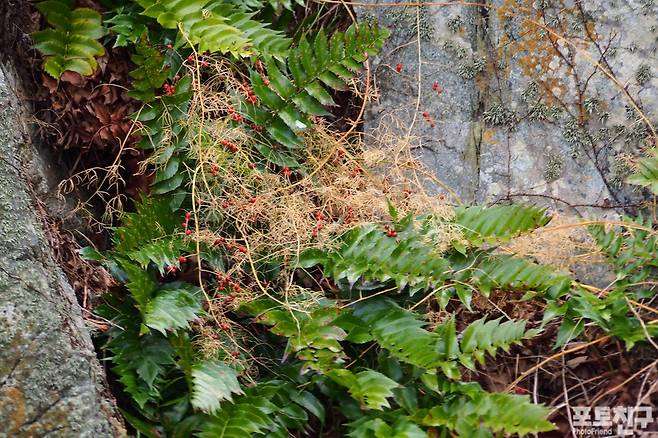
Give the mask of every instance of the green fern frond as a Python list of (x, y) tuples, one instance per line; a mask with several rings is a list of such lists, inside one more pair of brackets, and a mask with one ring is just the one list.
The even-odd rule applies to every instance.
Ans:
[(362, 67), (368, 55), (374, 55), (380, 50), (389, 32), (374, 23), (362, 23), (358, 26), (353, 25), (344, 32), (336, 32), (329, 39), (322, 29), (311, 43), (304, 36), (296, 47), (291, 49), (287, 61), (287, 65), (280, 65), (271, 60), (267, 64), (267, 84), (262, 76), (253, 70), (250, 75), (253, 90), (264, 108), (246, 104), (246, 116), (255, 123), (265, 127), (274, 140), (291, 148), (299, 147), (300, 141), (295, 134), (311, 126), (308, 116), (320, 116), (329, 114), (323, 106), (335, 104), (326, 88), (342, 90), (347, 88), (347, 81), (351, 80)]
[(131, 60), (137, 66), (129, 74), (132, 79), (132, 88), (128, 95), (144, 102), (150, 102), (155, 99), (156, 95), (155, 91), (161, 89), (166, 80), (169, 75), (169, 71), (165, 66), (165, 59), (163, 54), (158, 50), (150, 45), (145, 39), (141, 39), (139, 43), (135, 45), (135, 53), (131, 55)]
[(95, 57), (104, 55), (104, 48), (97, 40), (105, 35), (106, 31), (101, 22), (101, 17), (99, 13), (89, 8), (82, 8), (72, 9), (72, 0), (48, 0), (37, 3), (37, 8), (46, 18), (52, 28), (33, 33), (36, 48), (45, 56), (44, 71), (58, 80), (65, 71), (73, 71), (85, 76), (91, 75), (98, 65)]
[(179, 258), (182, 252), (191, 250), (190, 244), (180, 235), (170, 235), (143, 245), (138, 249), (127, 252), (127, 257), (136, 262), (145, 270), (151, 262), (157, 267), (161, 274), (165, 273), (166, 268), (173, 266), (179, 267)]
[(191, 374), (192, 380), (192, 392), (191, 402), (192, 406), (205, 412), (211, 414), (216, 412), (220, 407), (220, 402), (225, 400), (233, 402), (232, 394), (244, 394), (237, 379), (237, 371), (225, 364), (216, 361), (206, 360), (193, 365)]
[(245, 12), (230, 4), (215, 0), (139, 0), (138, 3), (145, 9), (143, 14), (157, 20), (160, 25), (167, 29), (180, 29), (183, 34), (180, 38), (180, 44), (190, 43), (198, 48), (201, 53), (206, 51), (224, 53), (229, 53), (239, 59), (254, 54), (267, 57), (272, 56), (283, 58), (287, 53), (290, 41), (279, 32), (268, 28), (265, 24), (253, 19), (254, 14)]
[(260, 435), (277, 426), (272, 415), (279, 409), (266, 398), (258, 396), (248, 396), (239, 398), (233, 404), (224, 404), (221, 410), (202, 423), (201, 428), (201, 432), (197, 435), (201, 438), (242, 438)]
[(374, 418), (364, 415), (358, 420), (348, 424), (350, 428), (347, 436), (354, 438), (428, 438), (428, 433), (424, 431), (416, 424), (410, 421), (401, 414), (396, 416), (394, 421), (388, 422), (381, 418)]
[(500, 393), (489, 393), (484, 391), (476, 384), (467, 384), (469, 389), (467, 393), (428, 410), (425, 416), (420, 419), (421, 424), (434, 427), (443, 426), (455, 431), (461, 436), (492, 437), (491, 432), (499, 433), (524, 435), (552, 430), (556, 427), (546, 419), (550, 411), (544, 406), (531, 403), (527, 396), (523, 396)]
[(515, 344), (519, 344), (524, 340), (534, 337), (539, 331), (535, 330), (525, 331), (526, 321), (508, 321), (501, 323), (501, 318), (487, 321), (483, 318), (472, 323), (463, 331), (460, 343), (461, 353), (459, 357), (460, 362), (468, 368), (475, 369), (472, 356), (482, 365), (484, 365), (486, 352), (494, 358), (498, 349), (502, 349), (507, 353), (511, 345)]
[(276, 424), (264, 435), (274, 438), (288, 438), (292, 431), (303, 431), (307, 429), (310, 418), (309, 413), (324, 423), (325, 413), (322, 403), (310, 391), (298, 389), (294, 383), (277, 380), (259, 381), (258, 384), (245, 389), (246, 395), (253, 397), (264, 397), (278, 408), (272, 416)]
[(112, 271), (119, 280), (123, 282), (138, 306), (142, 307), (146, 305), (153, 295), (159, 286), (152, 273), (141, 268), (130, 261), (117, 256), (115, 259), (110, 261), (110, 263), (114, 262), (117, 266)]
[(267, 299), (259, 299), (243, 305), (242, 309), (255, 316), (259, 323), (270, 325), (272, 333), (288, 338), (288, 343), (284, 357), (289, 353), (294, 353), (310, 367), (320, 371), (331, 369), (344, 361), (345, 355), (339, 342), (346, 338), (347, 333), (333, 322), (337, 319), (337, 312), (330, 301), (325, 302), (311, 311), (307, 313), (284, 309), (275, 301)]
[(115, 230), (113, 240), (116, 253), (123, 254), (137, 250), (144, 245), (149, 244), (158, 239), (172, 234), (179, 226), (180, 222), (180, 218), (173, 214), (170, 207), (170, 200), (166, 198), (162, 198), (144, 197), (142, 200), (136, 203), (136, 213), (126, 213), (123, 217), (123, 226)]
[(232, 0), (232, 4), (233, 3), (240, 7), (253, 11), (258, 11), (264, 9), (268, 4), (273, 9), (275, 13), (281, 11), (282, 7), (290, 11), (294, 9), (295, 4), (303, 7), (305, 3), (304, 0)]
[(399, 384), (379, 372), (369, 369), (356, 373), (354, 373), (346, 369), (336, 369), (330, 371), (327, 375), (338, 384), (347, 388), (351, 396), (360, 403), (363, 409), (370, 409), (381, 410), (385, 407), (391, 407), (387, 399), (394, 396), (392, 389), (399, 387)]
[(106, 15), (104, 22), (110, 32), (116, 35), (116, 39), (113, 47), (127, 47), (130, 45), (138, 46), (141, 41), (142, 37), (148, 33), (148, 26), (151, 20), (147, 17), (140, 15), (141, 7), (133, 2), (120, 6), (113, 10), (109, 11)]
[(636, 283), (642, 282), (658, 268), (658, 239), (655, 234), (649, 231), (653, 226), (652, 219), (640, 216), (633, 220), (626, 218), (628, 225), (606, 230), (604, 225), (589, 226), (589, 230), (598, 245), (613, 265), (619, 278), (617, 284)]
[(198, 288), (189, 284), (175, 283), (168, 283), (167, 285), (159, 289), (155, 295), (147, 303), (142, 310), (144, 318), (144, 324), (149, 327), (165, 334), (168, 330), (172, 330), (182, 328), (189, 328), (188, 321), (196, 319), (201, 310), (201, 306)]
[(572, 280), (569, 275), (557, 272), (550, 267), (540, 265), (525, 259), (509, 256), (490, 256), (486, 255), (466, 274), (471, 277), (466, 280), (476, 285), (481, 293), (487, 296), (492, 289), (507, 289), (526, 290), (528, 295), (532, 292), (544, 293), (554, 300), (569, 291)]
[(130, 395), (141, 409), (150, 401), (159, 399), (160, 395), (159, 386), (165, 375), (174, 364), (174, 351), (167, 339), (159, 333), (151, 332), (140, 334), (140, 319), (134, 308), (128, 303), (113, 302), (109, 305), (98, 307), (97, 312), (104, 317), (115, 322), (116, 326), (112, 327), (108, 334), (108, 340), (104, 347), (111, 353), (110, 358), (114, 365), (113, 369), (126, 392)]
[(517, 235), (545, 225), (550, 221), (551, 217), (547, 215), (545, 209), (539, 207), (514, 204), (489, 207), (476, 206), (457, 209), (455, 223), (463, 227), (464, 237), (474, 244), (478, 246), (485, 242), (494, 242), (500, 240), (506, 240)]
[(393, 300), (373, 298), (353, 306), (352, 314), (368, 331), (372, 340), (376, 341), (380, 346), (388, 350), (390, 354), (404, 362), (426, 369), (435, 369), (440, 367), (451, 358), (456, 358), (459, 352), (455, 333), (447, 331), (443, 333), (431, 332), (424, 329), (426, 322), (420, 320), (419, 315), (398, 306)]
[(318, 263), (323, 265), (325, 275), (339, 281), (346, 280), (351, 288), (359, 282), (393, 282), (401, 289), (408, 288), (411, 294), (430, 288), (442, 283), (448, 276), (450, 265), (448, 261), (435, 253), (433, 246), (426, 243), (421, 232), (410, 226), (398, 229), (398, 238), (387, 237), (386, 232), (374, 225), (368, 225), (351, 231), (343, 238), (343, 245), (338, 251), (322, 254), (316, 251), (310, 251), (302, 255), (300, 262), (302, 266), (307, 266), (311, 263)]

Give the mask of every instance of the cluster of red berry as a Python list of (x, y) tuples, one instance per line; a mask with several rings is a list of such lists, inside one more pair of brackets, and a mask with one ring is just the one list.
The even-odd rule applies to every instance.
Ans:
[(164, 93), (166, 96), (170, 96), (174, 95), (176, 91), (175, 89), (175, 85), (181, 78), (180, 74), (176, 74), (173, 79), (173, 83), (169, 84), (171, 83), (166, 82), (163, 86)]
[(230, 299), (230, 301), (234, 300), (237, 296), (237, 294), (241, 292), (241, 286), (237, 282), (233, 281), (229, 275), (226, 275), (221, 272), (217, 272), (215, 274), (218, 284), (218, 291), (225, 291), (230, 288), (235, 294), (229, 294), (226, 299)]
[(167, 96), (171, 96), (175, 94), (175, 87), (173, 84), (165, 83), (163, 86), (164, 94)]
[(433, 85), (432, 86), (432, 90), (438, 92), (436, 93), (441, 94), (443, 91), (443, 89), (438, 87), (440, 86), (439, 85), (437, 81), (434, 81)]
[[(244, 254), (248, 253), (247, 252), (247, 248), (243, 245), (235, 244), (226, 241), (226, 238), (220, 237), (214, 240), (214, 245), (218, 247), (224, 247), (226, 250), (231, 251), (236, 250)], [(229, 204), (226, 203), (222, 205), (225, 209)]]
[(244, 120), (243, 116), (236, 112), (233, 106), (229, 106), (228, 111), (230, 117), (234, 122), (239, 123), (243, 122)]
[(185, 219), (183, 223), (181, 224), (184, 230), (185, 230), (185, 234), (189, 236), (190, 235), (192, 234), (192, 230), (190, 229), (189, 228), (189, 221), (191, 218), (191, 214), (190, 212), (186, 212), (185, 215)]
[(230, 152), (235, 153), (238, 151), (238, 147), (227, 139), (223, 139), (221, 142), (221, 144), (227, 148)]
[(324, 228), (324, 222), (323, 222), (326, 218), (326, 216), (320, 211), (316, 212), (315, 212), (314, 216), (316, 220), (316, 224), (312, 232), (312, 237), (317, 237), (318, 234), (321, 229)]
[(243, 91), (247, 101), (254, 105), (258, 104), (258, 98), (249, 84), (244, 84), (242, 85)]
[(426, 122), (429, 123), (431, 128), (435, 128), (436, 125), (434, 121), (428, 112), (426, 112), (426, 111), (422, 113), (422, 115)]
[[(209, 67), (209, 63), (207, 60), (203, 60), (200, 62), (200, 66), (203, 68), (207, 68)], [(193, 55), (189, 55), (187, 59), (187, 61), (190, 65), (191, 64), (195, 62), (195, 58)]]
[(388, 225), (384, 225), (383, 227), (388, 237), (397, 237), (397, 233), (394, 228)]

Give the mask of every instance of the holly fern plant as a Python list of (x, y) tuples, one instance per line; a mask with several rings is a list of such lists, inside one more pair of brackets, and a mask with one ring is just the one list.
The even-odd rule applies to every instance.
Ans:
[[(276, 256), (265, 257), (242, 282), (254, 288), (251, 299), (230, 307), (240, 283), (227, 280), (227, 248), (193, 240), (187, 227), (194, 201), (186, 190), (190, 182), (186, 169), (196, 167), (188, 153), (187, 110), (194, 88), (189, 74), (177, 79), (181, 64), (201, 52), (231, 59), (254, 93), (235, 97), (233, 121), (245, 119), (254, 139), (254, 152), (271, 166), (303, 167), (296, 151), (303, 147), (303, 133), (334, 104), (334, 90), (344, 90), (363, 67), (365, 60), (380, 50), (389, 32), (374, 23), (355, 24), (344, 30), (290, 33), (293, 1), (143, 0), (109, 2), (105, 15), (65, 0), (47, 0), (37, 5), (51, 27), (34, 35), (35, 45), (44, 54), (44, 71), (58, 79), (66, 70), (91, 75), (106, 44), (128, 47), (134, 63), (132, 96), (145, 104), (137, 116), (143, 137), (136, 147), (165, 150), (169, 162), (158, 172), (150, 195), (135, 200), (136, 212), (124, 214), (121, 227), (114, 230), (112, 248), (102, 253), (87, 248), (82, 255), (105, 266), (124, 288), (107, 295), (97, 312), (113, 323), (104, 335), (104, 351), (121, 388), (122, 414), (137, 434), (149, 437), (280, 437), (337, 433), (359, 438), (450, 436), (479, 437), (532, 434), (553, 429), (546, 406), (531, 403), (527, 395), (490, 392), (461, 375), (536, 335), (542, 327), (526, 327), (526, 321), (480, 319), (462, 326), (444, 309), (454, 297), (470, 310), (473, 293), (487, 294), (494, 289), (525, 290), (529, 298), (545, 299), (553, 317), (581, 315), (632, 345), (644, 335), (632, 318), (601, 318), (607, 305), (619, 310), (619, 302), (597, 302), (567, 276), (524, 259), (495, 253), (497, 243), (546, 224), (550, 219), (542, 209), (524, 206), (474, 207), (460, 209), (446, 226), (460, 228), (468, 245), (456, 242), (444, 255), (434, 253), (431, 230), (432, 217), (398, 217), (392, 209), (390, 228), (397, 230), (395, 239), (373, 224), (356, 228), (339, 237), (339, 244), (330, 250), (304, 252), (294, 263), (298, 272), (316, 272), (336, 286), (330, 295), (301, 285), (293, 297), (274, 287), (258, 291), (283, 264)], [(217, 275), (210, 279), (177, 275), (191, 253), (200, 261), (198, 266)], [(600, 235), (612, 253), (631, 251), (629, 244)], [(208, 310), (209, 297), (224, 302), (221, 318)], [(429, 301), (443, 308), (442, 317), (429, 323)], [(578, 327), (565, 327), (560, 344), (579, 334)], [(208, 297), (209, 289), (222, 291), (218, 296)], [(230, 240), (242, 239), (235, 228)]]

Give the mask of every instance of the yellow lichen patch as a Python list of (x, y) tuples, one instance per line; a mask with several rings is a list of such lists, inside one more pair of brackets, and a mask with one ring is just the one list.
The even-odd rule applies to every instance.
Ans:
[(25, 422), (26, 418), (25, 407), (25, 401), (23, 393), (17, 387), (6, 387), (1, 389), (0, 390), (0, 409), (1, 417), (9, 420), (9, 424), (5, 424), (2, 426), (7, 436), (16, 436), (19, 429)]
[[(519, 67), (524, 75), (534, 80), (539, 86), (546, 103), (551, 105), (564, 98), (570, 86), (564, 80), (574, 75), (573, 66), (575, 62), (572, 51), (576, 49), (586, 50), (598, 37), (595, 28), (595, 23), (588, 21), (584, 23), (584, 32), (587, 38), (581, 37), (570, 39), (568, 45), (562, 38), (569, 38), (572, 31), (568, 28), (567, 21), (581, 21), (581, 15), (577, 8), (564, 6), (564, 2), (560, 2), (559, 13), (561, 20), (549, 25), (539, 11), (532, 7), (533, 0), (505, 0), (502, 6), (497, 9), (497, 16), (503, 22), (511, 18), (519, 24), (518, 38), (511, 38), (506, 32), (501, 36), (497, 49), (497, 57), (506, 61), (505, 65), (514, 65)], [(506, 74), (510, 73), (508, 66)]]
[(491, 128), (486, 128), (483, 134), (482, 140), (487, 144), (496, 144), (498, 143), (495, 138), (496, 130)]

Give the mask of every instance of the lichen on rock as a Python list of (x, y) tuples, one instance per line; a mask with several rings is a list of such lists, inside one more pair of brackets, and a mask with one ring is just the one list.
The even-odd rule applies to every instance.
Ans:
[[(366, 113), (365, 130), (375, 128), (395, 110), (405, 131), (421, 139), (417, 155), (446, 185), (452, 187), (465, 201), (480, 202), (523, 200), (550, 204), (556, 209), (573, 210), (570, 205), (593, 206), (581, 209), (585, 214), (607, 215), (610, 205), (632, 205), (641, 200), (641, 193), (624, 183), (622, 170), (613, 158), (623, 153), (627, 157), (639, 157), (656, 139), (649, 125), (658, 126), (658, 41), (654, 35), (658, 26), (658, 4), (654, 2), (608, 2), (601, 0), (574, 2), (558, 0), (490, 0), (485, 6), (464, 4), (425, 5), (434, 31), (428, 40), (400, 29), (392, 20), (394, 6), (357, 8), (357, 13), (373, 15), (394, 31), (382, 56), (371, 60), (379, 99)], [(435, 129), (418, 119), (409, 130), (418, 99), (420, 111), (435, 115)], [(405, 72), (396, 75), (381, 66), (405, 64)], [(486, 125), (485, 135), (473, 137), (473, 126)], [(436, 81), (443, 93), (431, 89)], [(405, 13), (413, 15), (412, 7), (406, 6)]]
[(0, 437), (27, 437), (44, 436), (93, 438), (119, 436), (124, 433), (120, 422), (116, 419), (112, 403), (104, 397), (103, 375), (73, 292), (53, 260), (34, 208), (26, 178), (25, 152), (32, 148), (25, 123), (29, 116), (20, 97), (18, 76), (9, 65), (3, 63), (0, 67)]

